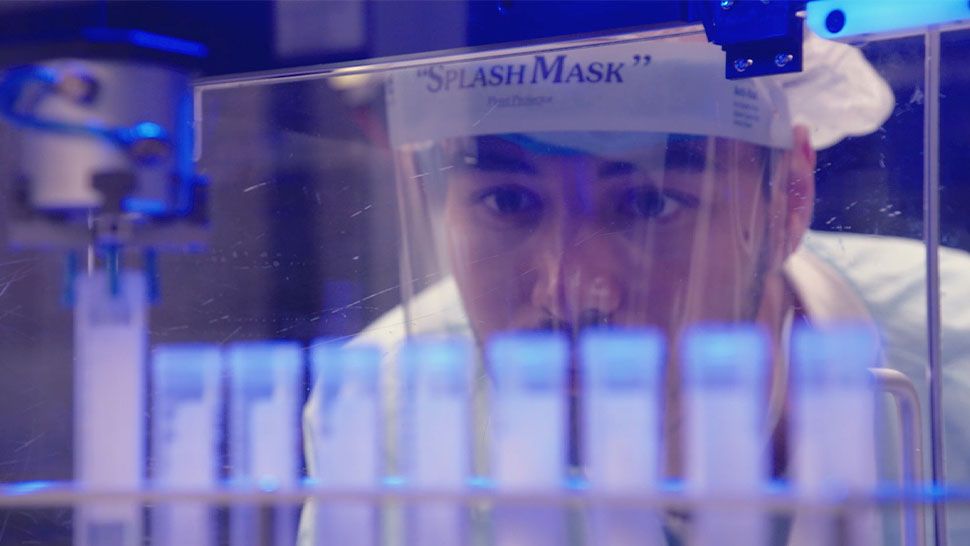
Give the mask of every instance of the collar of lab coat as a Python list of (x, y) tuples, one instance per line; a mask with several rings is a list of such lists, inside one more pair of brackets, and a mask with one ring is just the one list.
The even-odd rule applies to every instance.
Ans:
[(842, 275), (837, 272), (833, 267), (803, 245), (788, 260), (785, 267), (785, 275), (802, 306), (810, 323), (821, 326), (827, 323), (852, 322), (865, 325), (875, 330), (875, 322), (871, 313), (857, 292)]

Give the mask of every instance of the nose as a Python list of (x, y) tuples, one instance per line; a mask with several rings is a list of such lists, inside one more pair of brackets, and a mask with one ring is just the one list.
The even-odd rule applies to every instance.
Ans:
[(577, 325), (592, 321), (599, 322), (611, 320), (622, 307), (627, 288), (623, 283), (621, 266), (611, 250), (607, 235), (591, 233), (589, 229), (578, 229), (571, 233), (567, 230), (561, 230), (555, 243), (541, 250), (537, 258), (537, 275), (532, 294), (532, 305), (550, 314), (554, 320)]

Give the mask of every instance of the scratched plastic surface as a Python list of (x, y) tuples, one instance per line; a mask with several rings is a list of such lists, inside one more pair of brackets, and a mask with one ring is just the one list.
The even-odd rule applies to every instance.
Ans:
[[(313, 69), (296, 78), (243, 75), (230, 82), (206, 82), (197, 87), (198, 131), (197, 169), (210, 179), (211, 237), (207, 249), (197, 254), (160, 256), (160, 298), (151, 308), (146, 331), (149, 347), (181, 343), (201, 343), (224, 347), (240, 342), (292, 341), (304, 350), (317, 339), (375, 341), (408, 333), (457, 334), (484, 348), (462, 318), (476, 301), (500, 306), (503, 319), (514, 315), (511, 294), (523, 301), (552, 293), (568, 297), (568, 282), (557, 292), (501, 290), (492, 282), (459, 291), (449, 283), (458, 259), (475, 258), (466, 270), (479, 273), (516, 264), (508, 255), (478, 255), (468, 244), (449, 248), (447, 241), (461, 239), (457, 221), (478, 219), (456, 214), (447, 225), (435, 201), (422, 201), (399, 186), (403, 182), (430, 188), (440, 187), (454, 171), (447, 162), (411, 173), (388, 143), (386, 83), (391, 66), (365, 66), (366, 71)], [(896, 104), (886, 122), (872, 134), (854, 137), (818, 153), (811, 240), (829, 263), (879, 279), (878, 287), (910, 293), (889, 315), (909, 317), (880, 333), (891, 350), (887, 364), (902, 371), (915, 387), (923, 409), (925, 467), (929, 475), (932, 447), (925, 288), (924, 158), (930, 148), (923, 131), (927, 92), (924, 35), (870, 39), (859, 48), (892, 89)], [(74, 479), (75, 438), (73, 398), (75, 349), (72, 310), (62, 305), (64, 257), (50, 252), (0, 249), (0, 438), (0, 483)], [(940, 244), (956, 249), (943, 266), (952, 278), (961, 278), (963, 251), (970, 249), (970, 231), (964, 219), (970, 198), (965, 178), (970, 117), (970, 76), (965, 62), (970, 46), (967, 30), (944, 31), (941, 46), (939, 130)], [(947, 473), (955, 483), (970, 482), (970, 463), (961, 439), (970, 436), (962, 411), (970, 375), (961, 363), (967, 356), (962, 288), (950, 284), (941, 295), (944, 321), (942, 355), (950, 367), (943, 380)], [(68, 508), (4, 506), (0, 511), (0, 544), (70, 544), (73, 512)], [(389, 452), (400, 446), (391, 433), (400, 416), (399, 375), (383, 372), (380, 379), (390, 417), (383, 424)], [(486, 416), (488, 375), (481, 358), (473, 358), (473, 415)], [(570, 326), (539, 312), (514, 316), (517, 329), (566, 329)], [(540, 45), (527, 53), (566, 55), (607, 39)], [(505, 59), (509, 51), (429, 58), (428, 65)], [(488, 469), (486, 433), (472, 434), (473, 469)], [(0, 145), (0, 173), (5, 181), (14, 178), (8, 167), (17, 148)], [(953, 545), (970, 534), (957, 528), (967, 512), (954, 507), (950, 513)], [(303, 372), (296, 389), (295, 412), (310, 394), (310, 372)], [(570, 272), (561, 268), (559, 279), (590, 287), (595, 278)], [(219, 479), (232, 476), (227, 448), (221, 446)], [(581, 244), (534, 256), (554, 261), (564, 250), (605, 248)], [(400, 452), (388, 453), (386, 474), (401, 471)], [(306, 474), (306, 456), (294, 447), (294, 464), (300, 477)], [(536, 281), (540, 270), (527, 267), (516, 272), (522, 282)], [(488, 202), (503, 207), (532, 203), (506, 196)], [(700, 305), (706, 295), (693, 291), (677, 304)], [(447, 298), (445, 305), (427, 305), (434, 288)], [(588, 326), (614, 325), (601, 316), (586, 315)], [(893, 458), (886, 455), (887, 480), (897, 477)], [(713, 263), (699, 258), (692, 270), (713, 271)], [(737, 222), (729, 233), (742, 241), (746, 227)], [(483, 418), (471, 424), (476, 433), (487, 429)], [(657, 280), (638, 276), (624, 287)], [(531, 98), (505, 98), (524, 108)], [(0, 137), (8, 143), (11, 129), (3, 124)], [(684, 91), (671, 80), (670, 93)], [(528, 238), (519, 233), (506, 244)], [(0, 237), (7, 220), (0, 214)], [(738, 306), (749, 300), (739, 291)], [(646, 32), (635, 39), (654, 40)]]

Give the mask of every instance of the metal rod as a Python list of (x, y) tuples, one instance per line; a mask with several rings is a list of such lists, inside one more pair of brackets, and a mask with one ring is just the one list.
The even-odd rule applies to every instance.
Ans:
[[(925, 97), (924, 112), (924, 235), (926, 245), (927, 327), (929, 358), (929, 397), (932, 473), (933, 483), (940, 485), (945, 483), (942, 393), (941, 347), (940, 332), (940, 302), (938, 250), (940, 237), (939, 200), (939, 158), (940, 30), (932, 25), (925, 33), (924, 72)], [(936, 546), (947, 546), (945, 506), (935, 506), (933, 511)]]
[(349, 489), (309, 486), (272, 490), (254, 487), (218, 486), (210, 488), (129, 488), (79, 487), (73, 482), (54, 482), (41, 485), (31, 483), (0, 486), (0, 508), (15, 508), (67, 506), (94, 503), (127, 503), (150, 504), (186, 502), (235, 506), (274, 504), (278, 506), (297, 506), (310, 499), (323, 503), (349, 502), (378, 503), (394, 501), (404, 503), (435, 503), (448, 502), (466, 504), (483, 502), (523, 505), (569, 505), (573, 504), (641, 508), (713, 508), (729, 510), (747, 510), (754, 508), (776, 511), (832, 512), (850, 506), (894, 506), (912, 504), (970, 506), (970, 489), (925, 487), (905, 488), (883, 487), (871, 494), (856, 494), (833, 490), (822, 496), (806, 496), (790, 488), (780, 489), (774, 485), (748, 493), (716, 493), (706, 494), (684, 491), (682, 487), (665, 488), (654, 491), (622, 493), (610, 493), (586, 490), (536, 491), (499, 491), (488, 488), (441, 489), (386, 487)]
[(157, 252), (151, 248), (146, 248), (143, 254), (143, 267), (146, 280), (146, 289), (148, 301), (153, 304), (158, 302), (160, 289), (159, 285)]
[(68, 252), (65, 267), (65, 279), (63, 291), (63, 300), (66, 306), (73, 307), (76, 300), (75, 295), (75, 282), (78, 276), (78, 255), (76, 251), (72, 250)]
[[(895, 398), (901, 429), (903, 486), (919, 486), (923, 481), (922, 448), (923, 443), (922, 416), (918, 394), (915, 387), (905, 374), (898, 371), (884, 368), (869, 369), (880, 388)], [(905, 508), (904, 529), (905, 544), (919, 546), (924, 546), (926, 537), (925, 533), (924, 512), (922, 504)]]

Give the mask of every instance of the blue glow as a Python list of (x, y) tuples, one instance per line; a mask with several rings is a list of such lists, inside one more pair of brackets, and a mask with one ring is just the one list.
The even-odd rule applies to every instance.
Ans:
[(794, 377), (797, 384), (824, 385), (864, 385), (870, 382), (869, 367), (878, 366), (879, 342), (876, 332), (862, 324), (845, 324), (823, 330), (804, 327), (794, 330), (792, 340)]
[(313, 477), (305, 477), (300, 480), (301, 487), (306, 488), (317, 488), (322, 486), (322, 482), (318, 479)]
[(467, 479), (466, 483), (468, 487), (474, 489), (489, 490), (495, 488), (495, 484), (493, 480), (487, 477), (483, 476), (472, 476)]
[(588, 490), (589, 486), (588, 482), (585, 478), (577, 476), (568, 476), (564, 478), (563, 488), (569, 491), (580, 492)]
[(193, 158), (194, 150), (195, 128), (193, 124), (194, 106), (192, 93), (187, 88), (181, 95), (179, 102), (176, 125), (174, 129), (175, 161), (175, 168), (179, 178), (179, 185), (176, 203), (174, 205), (180, 214), (186, 214), (193, 208), (192, 197), (192, 185), (195, 181), (194, 176), (195, 172)]
[(23, 495), (57, 487), (60, 483), (51, 481), (30, 481), (26, 482), (22, 482), (9, 484), (2, 487), (3, 495)]
[(685, 377), (689, 383), (713, 383), (713, 384), (760, 381), (766, 372), (768, 340), (762, 329), (754, 325), (697, 326), (687, 332), (683, 341), (684, 351)]
[(278, 379), (298, 374), (302, 363), (302, 352), (300, 346), (294, 342), (276, 341), (278, 342), (247, 342), (232, 344), (228, 350), (228, 362), (232, 386), (234, 391), (254, 396), (270, 396)]
[(204, 57), (209, 53), (204, 45), (190, 41), (139, 30), (113, 29), (100, 27), (84, 29), (83, 36), (87, 39), (94, 42), (124, 42), (161, 51), (185, 55), (200, 58)]
[(607, 387), (644, 386), (654, 385), (658, 381), (663, 363), (663, 339), (659, 332), (651, 330), (592, 330), (585, 333), (581, 340), (581, 352), (584, 372), (590, 387), (602, 386)]
[(219, 368), (221, 363), (221, 351), (217, 345), (188, 344), (184, 345), (164, 345), (156, 347), (153, 353), (152, 365), (155, 396), (179, 398), (198, 398), (202, 396), (205, 386), (205, 378), (208, 371)]
[(561, 389), (565, 383), (565, 373), (568, 356), (568, 343), (563, 335), (556, 333), (513, 333), (497, 335), (489, 344), (488, 349), (489, 362), (496, 386), (500, 389)]
[(278, 491), (281, 487), (279, 480), (272, 476), (261, 476), (257, 481), (256, 485), (260, 490), (264, 492), (271, 493)]
[(168, 132), (162, 127), (156, 123), (152, 122), (140, 122), (130, 127), (125, 127), (114, 129), (107, 129), (91, 127), (90, 131), (99, 131), (109, 138), (113, 138), (115, 141), (124, 146), (130, 146), (140, 141), (147, 140), (155, 140), (169, 143)]
[(160, 200), (140, 198), (131, 197), (123, 199), (123, 210), (132, 213), (138, 213), (153, 216), (164, 214), (167, 210), (166, 204)]
[(131, 134), (134, 139), (163, 139), (167, 138), (167, 131), (162, 127), (156, 123), (152, 122), (141, 122), (131, 127)]
[[(970, 19), (970, 3), (964, 0), (900, 1), (874, 0), (815, 0), (807, 3), (807, 22), (812, 31), (824, 38), (836, 38), (917, 28), (930, 25), (951, 23)], [(840, 11), (844, 17), (844, 25), (834, 32), (827, 27), (826, 21), (835, 11)]]

